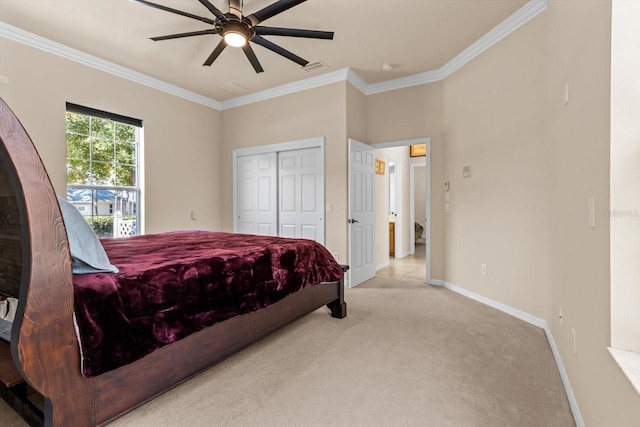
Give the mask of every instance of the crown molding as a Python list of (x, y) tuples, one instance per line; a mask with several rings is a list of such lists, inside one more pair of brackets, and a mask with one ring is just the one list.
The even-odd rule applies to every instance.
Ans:
[(405, 77), (369, 85), (365, 93), (368, 95), (425, 84), (439, 81), (444, 79), (508, 35), (535, 17), (547, 8), (548, 0), (530, 0), (529, 2), (482, 37), (439, 69)]
[(345, 68), (336, 71), (310, 78), (286, 84), (239, 97), (228, 100), (221, 103), (221, 109), (223, 110), (245, 105), (285, 95), (303, 91), (333, 83), (347, 80), (349, 73), (349, 69)]
[(0, 21), (0, 36), (44, 51), (64, 58), (111, 74), (185, 99), (200, 104), (219, 110), (222, 108), (220, 102), (143, 74), (83, 52), (23, 30)]
[(444, 79), (448, 76), (497, 43), (505, 37), (538, 15), (546, 9), (548, 4), (548, 0), (530, 0), (529, 2), (482, 37), (446, 64), (439, 69)]
[(366, 92), (366, 95), (370, 95), (414, 86), (435, 82), (442, 80), (445, 76), (442, 75), (441, 69), (438, 69), (400, 78), (369, 85)]
[(347, 77), (347, 81), (352, 84), (355, 88), (359, 89), (363, 94), (367, 94), (369, 86), (354, 70), (350, 69), (348, 69)]
[(444, 79), (518, 28), (535, 17), (547, 8), (548, 0), (531, 0), (521, 8), (442, 67), (438, 69), (374, 84), (367, 84), (354, 70), (347, 68), (321, 75), (220, 102), (110, 62), (33, 34), (0, 21), (0, 37), (4, 37), (64, 58), (188, 100), (220, 111), (322, 86), (342, 81), (347, 81), (364, 94), (369, 95), (440, 81)]

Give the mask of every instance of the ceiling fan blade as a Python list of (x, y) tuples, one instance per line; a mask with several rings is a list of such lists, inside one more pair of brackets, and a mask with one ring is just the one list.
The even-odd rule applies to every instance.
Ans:
[(229, 0), (229, 13), (233, 14), (234, 15), (240, 19), (242, 19), (242, 1), (240, 0)]
[(226, 47), (228, 45), (227, 44), (223, 38), (207, 59), (203, 65), (206, 66), (211, 66), (212, 64)]
[(282, 36), (307, 38), (322, 39), (333, 40), (334, 32), (301, 29), (285, 28), (273, 27), (257, 26), (255, 29), (256, 34), (263, 36), (268, 35)]
[(225, 17), (223, 13), (209, 2), (208, 0), (199, 0), (201, 4), (202, 4), (214, 15), (218, 18), (221, 19), (225, 19)]
[(198, 31), (192, 32), (180, 33), (156, 37), (152, 37), (151, 40), (155, 41), (159, 41), (173, 39), (186, 37), (197, 36), (202, 35), (217, 34), (217, 29), (210, 29), (208, 30)]
[(291, 8), (306, 1), (307, 0), (280, 0), (246, 17), (252, 22), (253, 27), (254, 26), (261, 22), (270, 18)]
[(132, 0), (132, 1), (143, 4), (147, 6), (176, 14), (187, 17), (207, 23), (215, 26), (215, 20), (210, 19), (205, 17), (203, 17), (186, 12), (171, 8), (161, 5), (144, 0)]
[(265, 39), (258, 35), (257, 35), (250, 41), (252, 41), (298, 64), (304, 67), (310, 62), (306, 60), (279, 46)]
[(246, 43), (242, 48), (242, 49), (252, 65), (256, 73), (260, 73), (264, 71), (259, 61), (249, 43)]

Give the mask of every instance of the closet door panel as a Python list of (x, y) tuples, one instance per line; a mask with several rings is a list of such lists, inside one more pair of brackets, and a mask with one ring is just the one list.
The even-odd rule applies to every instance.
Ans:
[(307, 238), (324, 244), (324, 215), (323, 174), (321, 162), (321, 150), (318, 146), (313, 148), (278, 152), (280, 190), (279, 195), (279, 223), (280, 235), (284, 237)]
[(278, 236), (278, 226), (277, 221), (278, 217), (277, 172), (277, 153), (272, 153), (262, 154), (237, 157), (236, 173), (237, 191), (237, 232), (245, 234), (271, 235)]

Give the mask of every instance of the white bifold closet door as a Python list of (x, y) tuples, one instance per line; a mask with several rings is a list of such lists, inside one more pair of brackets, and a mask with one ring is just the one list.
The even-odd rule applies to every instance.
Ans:
[(236, 169), (237, 197), (238, 205), (237, 232), (249, 234), (271, 235), (284, 237), (312, 239), (324, 245), (324, 168), (320, 147), (313, 147), (252, 155), (238, 156)]
[(278, 152), (279, 176), (279, 235), (285, 237), (310, 239), (324, 244), (323, 197), (322, 198), (323, 187), (322, 172), (320, 168), (320, 148), (312, 148)]
[(237, 157), (237, 210), (237, 232), (244, 234), (271, 235), (278, 235), (277, 168), (277, 153), (269, 153)]

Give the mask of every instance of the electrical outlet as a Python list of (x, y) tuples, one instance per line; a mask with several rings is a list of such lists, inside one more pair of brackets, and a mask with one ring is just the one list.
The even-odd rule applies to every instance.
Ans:
[(483, 275), (487, 275), (487, 264), (481, 264), (481, 274)]
[(332, 254), (335, 260), (339, 262), (339, 253), (337, 252), (333, 252), (333, 254)]

